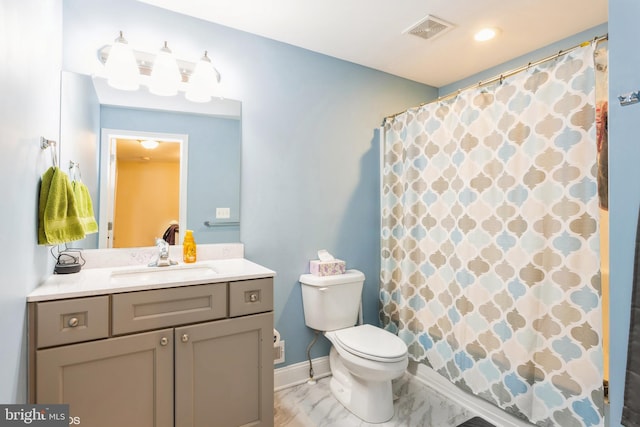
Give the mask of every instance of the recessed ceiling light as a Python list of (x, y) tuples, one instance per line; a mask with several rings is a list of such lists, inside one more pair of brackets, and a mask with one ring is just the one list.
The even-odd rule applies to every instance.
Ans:
[(154, 149), (158, 147), (159, 143), (158, 141), (152, 140), (143, 140), (139, 143), (146, 149)]
[(487, 41), (492, 39), (497, 35), (498, 31), (496, 28), (484, 28), (476, 33), (474, 36), (475, 40), (480, 42)]

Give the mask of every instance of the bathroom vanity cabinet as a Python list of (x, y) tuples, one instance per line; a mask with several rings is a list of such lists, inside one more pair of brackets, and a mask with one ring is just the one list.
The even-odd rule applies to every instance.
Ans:
[(146, 290), (28, 303), (30, 363), (29, 396), (32, 403), (68, 403), (70, 417), (77, 417), (81, 425), (96, 427), (109, 426), (154, 427), (273, 426), (273, 277)]

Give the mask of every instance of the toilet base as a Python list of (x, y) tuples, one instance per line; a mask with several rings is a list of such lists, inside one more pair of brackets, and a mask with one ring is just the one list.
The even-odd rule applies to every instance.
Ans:
[(366, 381), (352, 374), (346, 369), (335, 348), (332, 345), (330, 353), (330, 364), (332, 375), (330, 382), (330, 389), (339, 402), (352, 413), (368, 423), (382, 423), (391, 419), (394, 414), (392, 386), (391, 380), (381, 381)]

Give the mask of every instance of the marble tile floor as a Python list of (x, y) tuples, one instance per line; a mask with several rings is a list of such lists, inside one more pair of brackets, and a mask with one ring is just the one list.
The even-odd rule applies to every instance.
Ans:
[(274, 423), (275, 427), (362, 427), (366, 426), (395, 427), (454, 427), (475, 416), (470, 411), (447, 399), (435, 390), (430, 388), (407, 372), (404, 376), (393, 382), (394, 393), (397, 397), (394, 406), (395, 411), (394, 416), (390, 421), (379, 424), (366, 423), (345, 409), (335, 398), (331, 393), (329, 386), (330, 377), (321, 378), (315, 385), (303, 384), (275, 392), (275, 408)]

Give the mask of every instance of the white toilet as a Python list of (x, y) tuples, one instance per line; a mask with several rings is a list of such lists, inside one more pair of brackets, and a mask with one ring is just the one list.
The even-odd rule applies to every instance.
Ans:
[(399, 338), (386, 330), (369, 325), (355, 326), (361, 301), (361, 294), (364, 281), (364, 274), (356, 270), (348, 270), (345, 274), (329, 276), (317, 276), (303, 273), (300, 278), (306, 326), (323, 332), (333, 345), (330, 352), (330, 365), (332, 376), (329, 386), (337, 399), (351, 412), (368, 423), (382, 423), (392, 418), (394, 413), (391, 380), (401, 376), (406, 370), (408, 363), (407, 345)]

